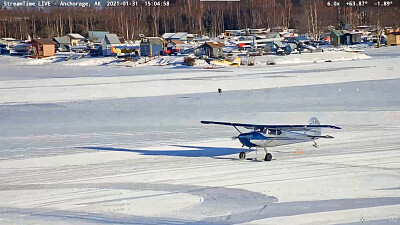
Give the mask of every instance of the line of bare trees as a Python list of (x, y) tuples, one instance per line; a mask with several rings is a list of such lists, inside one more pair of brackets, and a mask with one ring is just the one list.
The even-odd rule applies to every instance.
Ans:
[[(68, 33), (78, 33), (85, 35), (91, 30), (106, 30), (120, 35), (128, 39), (136, 39), (140, 33), (149, 36), (159, 36), (166, 32), (178, 32), (183, 31), (211, 36), (215, 36), (227, 29), (259, 28), (281, 26), (298, 29), (302, 32), (310, 33), (316, 40), (326, 30), (329, 25), (338, 26), (340, 21), (356, 26), (363, 25), (377, 24), (376, 8), (356, 8), (326, 7), (322, 0), (242, 0), (238, 2), (201, 2), (197, 0), (170, 0), (171, 7), (147, 7), (143, 6), (131, 7), (103, 8), (99, 9), (91, 8), (62, 8), (34, 9), (30, 8), (0, 9), (0, 37), (11, 37), (21, 39), (26, 39), (28, 35), (35, 37), (47, 37), (62, 36)], [(400, 8), (382, 8), (379, 14), (379, 22), (381, 26), (400, 26)]]

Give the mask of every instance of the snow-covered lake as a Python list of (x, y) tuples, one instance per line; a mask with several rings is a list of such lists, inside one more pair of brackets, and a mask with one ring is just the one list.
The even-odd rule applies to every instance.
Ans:
[[(277, 224), (400, 224), (400, 206), (399, 147), (400, 141), (400, 61), (399, 46), (381, 49), (366, 49), (366, 59), (250, 67), (207, 69), (174, 67), (126, 67), (106, 65), (72, 66), (61, 63), (38, 63), (34, 65), (24, 65), (24, 60), (0, 55), (0, 224)], [(199, 124), (201, 120), (210, 120), (268, 124), (305, 124), (311, 116), (316, 116), (321, 123), (341, 126), (342, 130), (325, 130), (336, 139), (318, 140), (319, 148), (312, 147), (312, 142), (271, 148), (274, 160), (270, 162), (261, 161), (264, 152), (250, 153), (248, 157), (259, 160), (238, 160), (238, 153), (244, 150), (239, 142), (230, 138), (238, 134), (234, 128)], [(309, 61), (311, 54), (296, 61)], [(303, 154), (292, 153), (297, 149), (303, 149)], [(222, 89), (221, 95), (216, 91)]]

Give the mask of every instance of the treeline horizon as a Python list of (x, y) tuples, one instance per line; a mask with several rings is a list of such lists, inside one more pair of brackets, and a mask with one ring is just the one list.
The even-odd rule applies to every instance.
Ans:
[(355, 27), (361, 25), (370, 25), (400, 27), (400, 7), (389, 8), (369, 7), (364, 8), (358, 7), (326, 7), (323, 0), (242, 0), (238, 2), (201, 2), (197, 0), (170, 0), (171, 7), (104, 7), (100, 9), (92, 8), (49, 8), (45, 9), (19, 8), (9, 9), (0, 7), (0, 37), (9, 37), (19, 39), (27, 39), (28, 35), (34, 38), (50, 38), (64, 35), (68, 33), (78, 33), (85, 36), (91, 30), (102, 30), (117, 34), (128, 40), (133, 40), (139, 38), (139, 33), (148, 36), (159, 36), (167, 32), (187, 32), (215, 37), (227, 29), (266, 28), (281, 26), (298, 29), (302, 33), (308, 33), (316, 39), (331, 26), (338, 27), (341, 21), (345, 24), (349, 24)]

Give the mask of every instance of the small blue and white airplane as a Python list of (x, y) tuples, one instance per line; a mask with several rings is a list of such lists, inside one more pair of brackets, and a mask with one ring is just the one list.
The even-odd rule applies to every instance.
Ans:
[[(257, 152), (257, 147), (263, 148), (266, 154), (264, 160), (267, 161), (272, 161), (272, 154), (268, 153), (267, 147), (272, 147), (312, 141), (314, 142), (313, 146), (318, 147), (317, 143), (314, 141), (320, 138), (333, 138), (333, 136), (327, 135), (321, 135), (321, 128), (341, 129), (340, 127), (329, 125), (321, 125), (316, 117), (311, 117), (308, 125), (268, 125), (246, 124), (225, 122), (205, 121), (201, 121), (201, 123), (206, 124), (228, 125), (233, 127), (240, 133), (236, 138), (242, 143), (242, 147), (246, 146), (250, 149), (247, 152), (250, 152), (254, 147)], [(247, 129), (251, 129), (252, 131), (247, 133), (243, 133), (236, 127), (243, 127)], [(241, 152), (239, 155), (239, 159), (246, 159), (246, 152)]]

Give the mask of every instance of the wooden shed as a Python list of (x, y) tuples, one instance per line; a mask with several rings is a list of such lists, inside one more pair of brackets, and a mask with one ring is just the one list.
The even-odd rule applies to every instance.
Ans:
[(34, 54), (33, 52), (32, 57), (35, 57), (40, 58), (54, 56), (55, 54), (55, 45), (56, 43), (51, 40), (53, 39), (34, 39), (33, 38), (32, 43)]
[(386, 35), (387, 37), (387, 44), (390, 45), (400, 45), (400, 32), (392, 32)]

